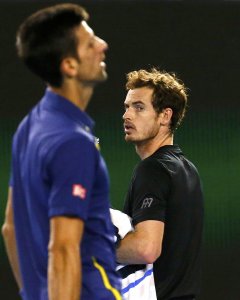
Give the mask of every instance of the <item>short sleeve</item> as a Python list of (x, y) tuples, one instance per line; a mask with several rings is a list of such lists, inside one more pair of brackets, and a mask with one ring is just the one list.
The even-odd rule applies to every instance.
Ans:
[(171, 180), (170, 176), (164, 166), (160, 162), (155, 159), (147, 160), (141, 162), (137, 168), (135, 172), (135, 177), (133, 181), (131, 197), (130, 201), (133, 201), (132, 210), (133, 225), (135, 226), (137, 223), (148, 220), (158, 220), (164, 222), (168, 196), (170, 192), (170, 186)]
[(10, 174), (9, 181), (9, 187), (12, 187), (14, 182), (13, 180), (13, 176), (12, 169)]
[(82, 220), (86, 220), (88, 216), (88, 209), (91, 198), (92, 189), (95, 178), (96, 161), (98, 152), (95, 147), (94, 143), (90, 140), (84, 137), (69, 140), (65, 142), (57, 149), (48, 165), (48, 170), (50, 185), (50, 193), (48, 201), (49, 209), (49, 217), (66, 215), (67, 216), (73, 216), (81, 218)]

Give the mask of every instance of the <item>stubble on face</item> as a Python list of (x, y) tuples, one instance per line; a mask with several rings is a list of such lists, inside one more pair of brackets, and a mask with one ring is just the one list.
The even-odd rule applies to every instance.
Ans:
[(123, 116), (124, 122), (125, 135), (125, 139), (127, 142), (131, 142), (137, 145), (149, 142), (150, 140), (155, 138), (159, 131), (159, 125), (160, 125), (158, 120), (159, 116), (154, 109), (152, 105), (152, 89), (147, 87), (142, 87), (130, 90), (129, 89), (124, 105), (126, 110)]
[(137, 129), (134, 129), (132, 134), (125, 134), (125, 140), (126, 142), (130, 142), (137, 146), (143, 145), (148, 143), (155, 138), (158, 134), (160, 129), (158, 124), (157, 123), (158, 116), (156, 115), (157, 116), (153, 119), (155, 120), (151, 120), (152, 124), (150, 127), (144, 127), (144, 125), (141, 129), (135, 128)]

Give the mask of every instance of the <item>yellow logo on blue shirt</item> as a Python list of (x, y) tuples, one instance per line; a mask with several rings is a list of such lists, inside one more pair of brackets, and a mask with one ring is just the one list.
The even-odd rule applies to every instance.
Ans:
[(95, 137), (95, 146), (98, 151), (100, 151), (100, 149), (99, 138)]

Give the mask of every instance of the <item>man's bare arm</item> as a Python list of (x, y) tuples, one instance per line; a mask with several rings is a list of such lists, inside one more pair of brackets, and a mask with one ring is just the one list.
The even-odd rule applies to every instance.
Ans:
[(49, 258), (48, 265), (48, 286), (49, 300), (80, 300), (81, 289), (82, 269), (80, 247), (84, 229), (84, 223), (81, 219), (66, 217), (52, 217), (50, 224)]
[(15, 278), (17, 282), (18, 286), (21, 291), (22, 287), (22, 281), (20, 271), (16, 242), (15, 231), (13, 214), (12, 197), (12, 189), (13, 188), (9, 187), (8, 197), (6, 209), (5, 214), (5, 219), (4, 223), (2, 227), (2, 233), (4, 240), (6, 250), (11, 267)]
[(122, 239), (117, 250), (117, 262), (124, 264), (141, 264), (152, 263), (160, 256), (162, 247), (162, 242), (164, 230), (164, 222), (152, 220), (148, 220), (138, 223), (135, 228), (135, 231), (127, 234), (124, 239)]

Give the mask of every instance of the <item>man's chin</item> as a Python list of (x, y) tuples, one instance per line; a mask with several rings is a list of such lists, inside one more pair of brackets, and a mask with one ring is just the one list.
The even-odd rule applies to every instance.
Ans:
[(106, 72), (103, 74), (101, 74), (94, 79), (90, 80), (86, 80), (85, 83), (86, 85), (94, 87), (95, 86), (98, 84), (106, 81), (108, 77), (108, 76)]
[(125, 135), (125, 140), (127, 143), (131, 143), (135, 145), (135, 146), (139, 146), (143, 144), (145, 142), (141, 140), (139, 140), (131, 136), (127, 135)]
[(108, 75), (106, 71), (105, 70), (101, 70), (103, 71), (99, 74), (99, 77), (98, 75), (95, 82), (97, 83), (100, 83), (106, 81), (108, 79)]
[(101, 76), (101, 80), (104, 81), (108, 79), (108, 75), (106, 71), (107, 70), (103, 70)]
[(125, 135), (125, 140), (126, 142), (130, 142), (134, 143), (135, 142), (134, 138), (129, 135)]

